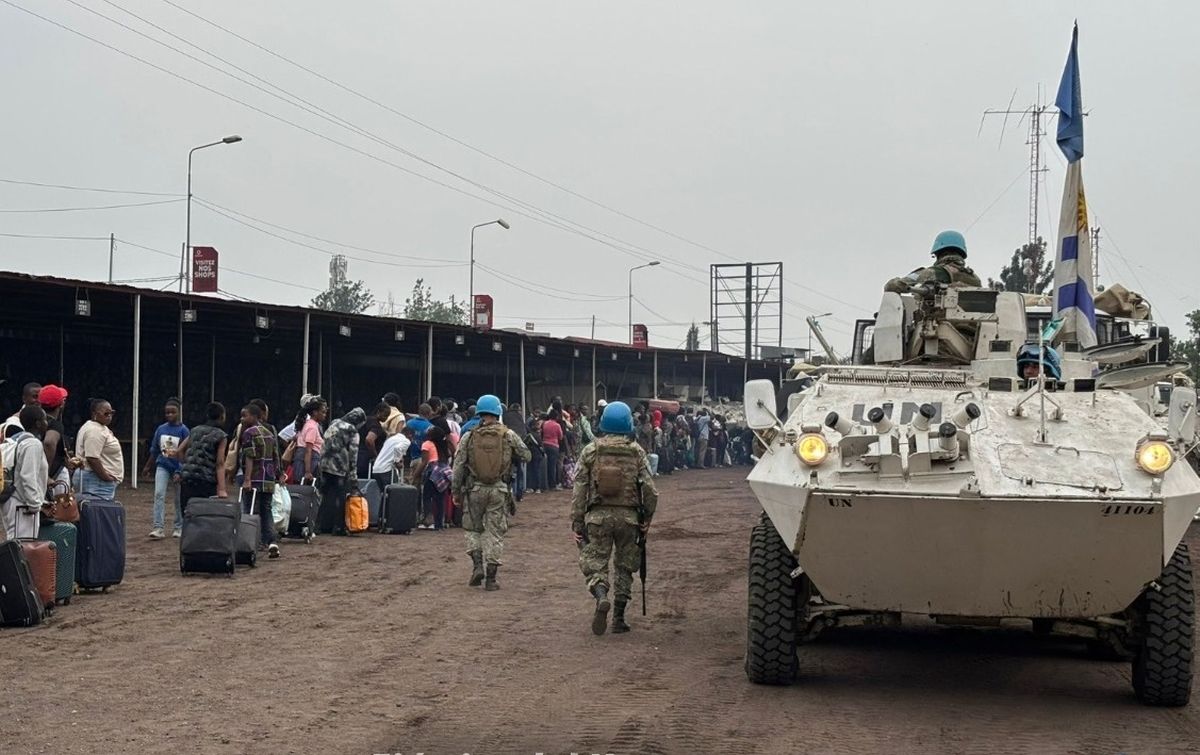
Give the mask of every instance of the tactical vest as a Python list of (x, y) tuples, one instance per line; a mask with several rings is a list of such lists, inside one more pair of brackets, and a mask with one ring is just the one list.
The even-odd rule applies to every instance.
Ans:
[(629, 507), (634, 508), (638, 506), (637, 481), (640, 470), (640, 460), (639, 447), (630, 441), (618, 438), (601, 438), (596, 441), (596, 455), (592, 473), (593, 505)]
[(467, 450), (467, 465), (475, 481), (485, 484), (492, 484), (504, 481), (511, 467), (511, 459), (505, 441), (508, 429), (502, 422), (478, 426), (470, 432), (470, 440)]

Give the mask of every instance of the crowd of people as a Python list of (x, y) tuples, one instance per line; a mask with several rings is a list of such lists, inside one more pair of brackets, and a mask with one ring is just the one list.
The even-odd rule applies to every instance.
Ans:
[[(187, 501), (198, 498), (237, 498), (260, 513), (263, 547), (271, 558), (281, 555), (272, 522), (271, 503), (277, 484), (313, 485), (323, 503), (317, 531), (345, 535), (344, 502), (363, 480), (374, 479), (381, 490), (396, 482), (407, 482), (420, 490), (419, 529), (437, 532), (461, 525), (463, 510), (452, 489), (454, 461), (462, 436), (482, 422), (476, 406), (432, 396), (406, 414), (397, 393), (387, 393), (369, 412), (356, 408), (339, 418), (330, 418), (330, 404), (321, 396), (306, 394), (278, 425), (266, 403), (254, 398), (238, 411), (232, 433), (225, 406), (210, 402), (199, 425), (186, 425), (178, 398), (164, 401), (162, 420), (151, 436), (141, 475), (155, 486), (149, 538), (166, 538), (169, 512), (172, 536), (180, 538)], [(116, 410), (107, 399), (89, 399), (85, 420), (71, 442), (61, 416), (69, 394), (64, 387), (31, 383), (23, 387), (23, 406), (5, 422), (1, 452), (5, 479), (2, 510), (9, 537), (36, 538), (42, 503), (65, 488), (86, 496), (114, 499), (128, 472), (122, 446), (110, 428)], [(566, 404), (556, 396), (545, 410), (526, 412), (519, 404), (500, 405), (498, 419), (522, 441), (531, 458), (515, 465), (509, 484), (513, 498), (572, 488), (583, 449), (597, 439), (596, 422), (608, 402), (600, 399), (594, 414), (587, 405)], [(732, 442), (725, 418), (704, 408), (687, 408), (671, 415), (645, 401), (633, 408), (634, 439), (647, 456), (652, 474), (671, 474), (679, 470), (723, 466), (746, 461), (740, 434)]]

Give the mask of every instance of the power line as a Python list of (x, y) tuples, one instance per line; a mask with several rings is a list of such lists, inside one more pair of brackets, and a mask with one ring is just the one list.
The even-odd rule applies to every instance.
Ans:
[[(625, 296), (618, 296), (602, 297), (587, 293), (567, 291), (556, 287), (553, 292), (533, 287), (514, 277), (508, 275), (476, 261), (476, 266), (498, 277), (512, 285), (540, 296), (581, 304), (590, 304), (602, 302), (625, 300)], [(579, 297), (593, 297), (582, 302)], [(558, 292), (570, 294), (572, 296), (561, 296)]]
[(52, 240), (77, 240), (100, 241), (109, 241), (109, 236), (98, 237), (88, 236), (52, 235), (31, 234), (9, 233), (0, 233), (0, 237), (5, 237), (29, 239)]
[(0, 183), (69, 190), (91, 192), (149, 196), (172, 197), (184, 197), (184, 195), (173, 193), (125, 190), (106, 188), (88, 187), (60, 184), (47, 183), (13, 179), (0, 178)]
[(61, 207), (51, 208), (11, 209), (0, 209), (0, 213), (13, 214), (31, 214), (88, 211), (99, 211), (128, 208), (144, 207), (171, 204), (186, 200), (182, 198), (172, 199), (98, 206)]

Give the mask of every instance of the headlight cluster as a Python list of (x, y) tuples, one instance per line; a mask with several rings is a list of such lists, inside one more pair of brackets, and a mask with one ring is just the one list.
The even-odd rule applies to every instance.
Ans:
[(796, 453), (800, 460), (809, 466), (817, 466), (824, 462), (829, 452), (828, 441), (819, 433), (808, 432), (801, 435), (797, 440), (795, 446)]
[(1159, 439), (1144, 439), (1138, 445), (1135, 454), (1136, 463), (1141, 470), (1149, 474), (1160, 475), (1166, 472), (1174, 463), (1174, 452), (1168, 443)]

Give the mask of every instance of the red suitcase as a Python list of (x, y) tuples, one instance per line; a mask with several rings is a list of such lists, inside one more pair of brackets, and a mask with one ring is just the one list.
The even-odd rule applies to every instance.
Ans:
[(21, 540), (20, 545), (33, 577), (34, 587), (43, 605), (47, 608), (54, 608), (57, 589), (57, 559), (56, 544), (50, 541), (30, 540)]

